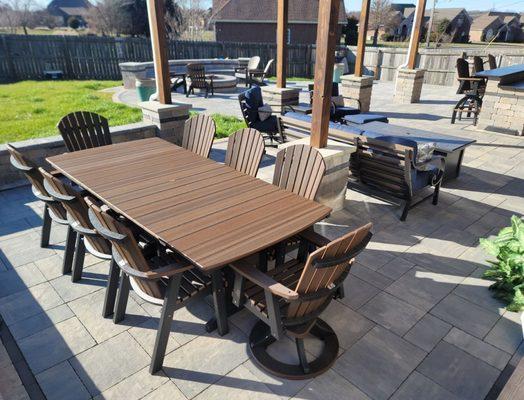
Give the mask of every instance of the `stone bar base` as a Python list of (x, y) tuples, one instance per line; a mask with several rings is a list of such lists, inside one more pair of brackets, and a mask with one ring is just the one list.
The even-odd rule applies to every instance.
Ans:
[[(331, 140), (328, 140), (328, 145), (324, 148), (318, 149), (326, 164), (326, 169), (325, 174), (322, 180), (315, 200), (333, 209), (334, 212), (344, 208), (348, 178), (348, 172), (350, 155), (355, 151), (355, 147), (351, 145)], [(279, 148), (282, 148), (298, 144), (310, 144), (310, 138), (308, 137), (279, 145)]]
[(296, 88), (278, 88), (273, 86), (271, 87), (262, 87), (263, 100), (265, 104), (268, 104), (272, 106), (278, 106), (282, 107), (288, 105), (299, 105), (299, 97), (300, 89)]
[(172, 104), (164, 104), (154, 101), (146, 101), (138, 104), (143, 113), (143, 121), (156, 125), (158, 129), (157, 136), (181, 146), (185, 120), (186, 121), (189, 117), (189, 111), (191, 107), (191, 104), (180, 103)]
[(426, 70), (420, 69), (399, 69), (396, 81), (394, 100), (397, 103), (407, 104), (414, 103), (418, 103), (420, 100), (424, 77)]
[(512, 134), (521, 136), (524, 135), (524, 91), (514, 90), (509, 86), (500, 86), (498, 81), (492, 80), (488, 80), (477, 127), (480, 129)]
[(374, 77), (370, 76), (366, 76), (358, 77), (354, 75), (345, 75), (341, 77), (341, 83), (339, 86), (339, 93), (344, 99), (344, 105), (351, 107), (355, 105), (353, 100), (358, 99), (360, 103), (360, 108), (362, 112), (369, 112), (372, 93), (373, 83)]

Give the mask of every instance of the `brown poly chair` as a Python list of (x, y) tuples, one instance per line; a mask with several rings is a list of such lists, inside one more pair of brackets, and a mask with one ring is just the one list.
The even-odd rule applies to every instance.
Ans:
[(57, 125), (59, 131), (69, 152), (77, 151), (97, 147), (108, 145), (112, 144), (111, 136), (107, 119), (100, 115), (92, 112), (82, 111), (77, 111), (64, 116)]
[(188, 91), (187, 89), (186, 97), (188, 97), (190, 93), (195, 94), (194, 89), (200, 89), (205, 90), (205, 97), (208, 97), (209, 92), (214, 96), (213, 75), (206, 75), (205, 68), (203, 64), (187, 64), (187, 76), (190, 81), (190, 85)]
[(68, 226), (62, 270), (66, 273), (71, 270), (71, 266), (73, 261), (75, 237), (75, 232), (69, 225), (67, 218), (66, 211), (59, 202), (52, 198), (44, 186), (44, 179), (38, 167), (35, 162), (23, 154), (11, 144), (7, 144), (6, 147), (10, 154), (10, 161), (12, 166), (19, 171), (22, 172), (32, 185), (32, 191), (35, 196), (44, 203), (43, 221), (41, 235), (41, 242), (40, 244), (42, 248), (48, 247), (49, 243), (52, 221), (60, 225)]
[(263, 135), (255, 129), (251, 128), (245, 128), (236, 132), (229, 136), (225, 160), (225, 164), (243, 173), (256, 177), (260, 163), (265, 152), (265, 148)]
[(458, 114), (458, 118), (460, 121), (462, 117), (462, 113), (466, 113), (469, 118), (473, 114), (474, 125), (476, 125), (482, 104), (482, 97), (484, 93), (486, 84), (484, 78), (471, 77), (469, 71), (469, 64), (464, 58), (458, 58), (456, 63), (459, 86), (457, 93), (465, 95), (456, 104), (453, 109), (451, 123), (454, 124)]
[[(303, 257), (298, 257), (267, 273), (261, 272), (249, 258), (230, 264), (236, 275), (233, 293), (233, 301), (238, 307), (243, 306), (253, 313), (259, 320), (252, 328), (249, 339), (249, 347), (256, 362), (263, 368), (273, 374), (289, 379), (307, 379), (321, 374), (331, 366), (338, 355), (339, 346), (336, 334), (328, 324), (319, 318), (321, 314), (328, 306), (348, 275), (356, 257), (366, 246), (370, 240), (372, 224), (369, 223), (331, 242), (313, 231), (301, 238), (307, 245), (307, 251)], [(299, 364), (288, 364), (277, 359), (268, 352), (268, 348), (276, 341), (283, 339), (285, 334), (294, 339), (299, 360)], [(324, 345), (320, 355), (312, 361), (308, 360), (304, 345), (304, 339), (311, 336), (322, 341)]]
[(216, 127), (215, 123), (211, 117), (205, 114), (199, 114), (185, 121), (182, 143), (182, 147), (195, 153), (208, 159), (216, 131)]
[(213, 271), (210, 277), (202, 273), (184, 258), (167, 249), (159, 247), (158, 252), (153, 256), (147, 256), (140, 248), (130, 227), (113, 217), (106, 206), (99, 207), (89, 198), (85, 198), (89, 208), (90, 220), (97, 232), (112, 243), (112, 255), (122, 273), (114, 315), (114, 322), (119, 323), (124, 317), (131, 286), (140, 298), (148, 302), (162, 307), (150, 368), (150, 374), (158, 372), (162, 367), (173, 318), (174, 311), (185, 306), (191, 301), (213, 293), (213, 297), (219, 335), (225, 335), (228, 329), (222, 275), (220, 270)]

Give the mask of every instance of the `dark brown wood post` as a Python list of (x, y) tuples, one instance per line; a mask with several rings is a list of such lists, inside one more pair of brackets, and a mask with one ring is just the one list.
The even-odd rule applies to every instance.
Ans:
[(147, 0), (148, 15), (150, 30), (152, 48), (158, 100), (162, 104), (171, 104), (171, 91), (169, 68), (168, 60), (167, 43), (165, 24), (164, 20), (165, 10), (164, 2), (159, 0)]
[(277, 88), (286, 88), (287, 62), (287, 42), (288, 12), (289, 0), (278, 0), (277, 23)]
[(417, 6), (414, 17), (412, 32), (409, 49), (408, 50), (408, 62), (407, 69), (415, 69), (421, 34), (422, 28), (422, 24), (424, 19), (426, 0), (418, 0)]
[(330, 114), (334, 60), (334, 54), (338, 37), (338, 19), (341, 0), (319, 0), (319, 12), (317, 34), (316, 55), (314, 85), (311, 135), (310, 142), (313, 147), (321, 148), (327, 145)]
[(354, 75), (357, 77), (362, 77), (363, 71), (364, 59), (366, 43), (366, 36), (368, 28), (369, 13), (371, 0), (363, 0), (362, 3), (358, 29), (358, 36), (357, 51), (355, 63), (355, 68)]

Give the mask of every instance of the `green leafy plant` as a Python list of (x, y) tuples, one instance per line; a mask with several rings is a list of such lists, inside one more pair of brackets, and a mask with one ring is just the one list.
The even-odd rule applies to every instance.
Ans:
[(484, 274), (484, 278), (496, 281), (489, 288), (495, 292), (495, 297), (499, 298), (508, 303), (507, 310), (517, 312), (524, 309), (524, 221), (522, 217), (514, 216), (511, 219), (511, 226), (501, 230), (496, 238), (492, 239), (481, 239), (480, 244), (489, 254), (495, 256), (497, 261), (489, 261), (490, 267)]

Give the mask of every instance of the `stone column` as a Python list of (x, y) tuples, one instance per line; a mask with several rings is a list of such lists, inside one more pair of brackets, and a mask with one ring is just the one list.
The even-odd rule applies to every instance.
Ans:
[(407, 104), (414, 103), (418, 103), (420, 100), (424, 77), (426, 70), (422, 69), (399, 69), (396, 81), (394, 100), (397, 103)]
[(139, 103), (139, 107), (142, 109), (143, 115), (143, 121), (151, 123), (157, 126), (157, 136), (169, 141), (178, 145), (182, 144), (182, 139), (185, 120), (189, 119), (189, 111), (191, 107), (191, 104), (180, 103), (174, 104), (162, 104), (156, 101), (147, 101)]
[[(331, 208), (335, 211), (343, 209), (346, 195), (348, 176), (349, 161), (351, 153), (355, 152), (355, 147), (352, 145), (335, 141), (328, 139), (327, 147), (317, 149), (322, 156), (326, 164), (326, 169), (325, 174), (322, 180), (317, 194), (315, 200)], [(279, 149), (297, 144), (310, 144), (310, 138), (308, 137), (279, 145)]]
[(300, 88), (281, 88), (265, 86), (261, 88), (263, 96), (263, 100), (265, 104), (269, 104), (274, 107), (282, 107), (288, 105), (299, 105), (299, 98)]
[(345, 75), (341, 77), (341, 83), (339, 87), (339, 93), (344, 99), (344, 105), (349, 106), (354, 106), (354, 102), (350, 101), (357, 99), (360, 101), (361, 112), (369, 112), (374, 78), (373, 76), (366, 76), (358, 77), (354, 75)]

